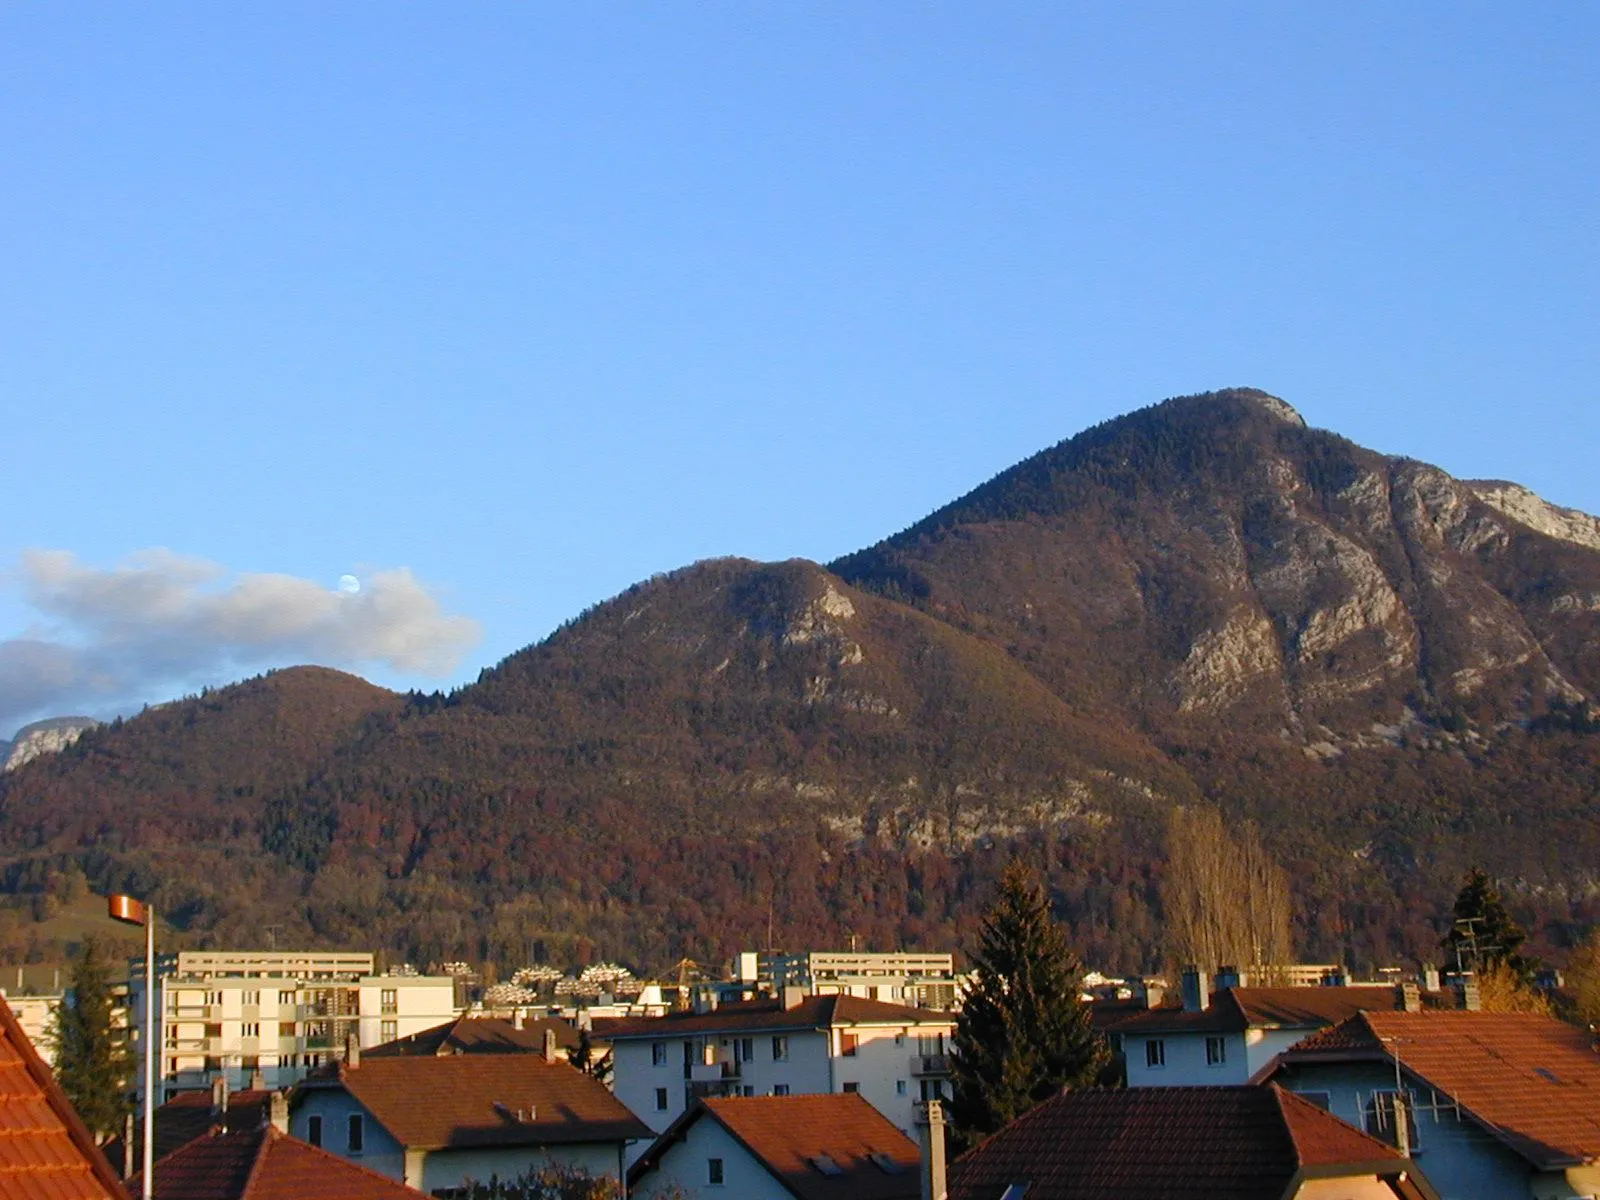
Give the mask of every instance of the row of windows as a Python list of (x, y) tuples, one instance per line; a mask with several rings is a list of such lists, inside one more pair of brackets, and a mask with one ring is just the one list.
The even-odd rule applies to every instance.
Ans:
[[(940, 1080), (923, 1080), (921, 1084), (921, 1097), (922, 1101), (947, 1098)], [(670, 1089), (658, 1086), (655, 1090), (655, 1111), (666, 1112), (670, 1107)], [(792, 1092), (789, 1084), (774, 1084), (770, 1092), (771, 1096), (787, 1096)], [(860, 1083), (855, 1081), (842, 1082), (842, 1090), (846, 1095), (860, 1092)], [(901, 1079), (895, 1082), (896, 1096), (908, 1095), (908, 1081)], [(747, 1085), (741, 1089), (743, 1097), (754, 1097), (755, 1087)]]
[[(1227, 1065), (1227, 1045), (1226, 1038), (1222, 1036), (1208, 1036), (1205, 1041), (1206, 1065), (1212, 1067)], [(1147, 1039), (1145, 1043), (1146, 1067), (1150, 1069), (1158, 1069), (1166, 1066), (1165, 1039)]]
[[(732, 1038), (735, 1063), (755, 1062), (754, 1038), (750, 1037)], [(775, 1035), (770, 1038), (771, 1048), (771, 1061), (778, 1062), (789, 1061), (789, 1038), (785, 1035)], [(656, 1067), (665, 1067), (668, 1063), (668, 1043), (661, 1041), (651, 1043), (652, 1065)]]

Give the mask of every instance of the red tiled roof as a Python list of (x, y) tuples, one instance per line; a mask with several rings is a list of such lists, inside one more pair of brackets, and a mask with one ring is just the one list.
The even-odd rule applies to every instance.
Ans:
[(125, 1200), (122, 1186), (45, 1064), (39, 1057), (4, 1000), (0, 998), (0, 1197), (10, 1200)]
[[(858, 1093), (770, 1097), (707, 1098), (679, 1119), (629, 1172), (630, 1190), (656, 1168), (662, 1157), (699, 1120), (716, 1120), (791, 1193), (802, 1200), (913, 1200), (920, 1195), (920, 1156), (918, 1147)], [(826, 1174), (815, 1164), (818, 1159), (831, 1163), (838, 1173)]]
[(523, 1027), (505, 1019), (462, 1016), (452, 1021), (362, 1051), (362, 1058), (432, 1055), (542, 1052), (546, 1029), (556, 1032), (558, 1047), (564, 1050), (578, 1047), (580, 1034), (569, 1022), (555, 1019), (541, 1019), (528, 1022)]
[[(313, 1196), (323, 1200), (415, 1200), (422, 1194), (394, 1180), (266, 1127), (200, 1137), (155, 1163), (155, 1200), (301, 1200)], [(130, 1183), (132, 1192), (138, 1193), (143, 1178), (137, 1175)]]
[(1178, 1007), (1152, 1009), (1118, 1021), (1114, 1030), (1119, 1033), (1237, 1032), (1250, 1028), (1297, 1028), (1314, 1029), (1342, 1022), (1362, 1011), (1396, 1009), (1395, 989), (1388, 986), (1232, 987), (1215, 993), (1207, 1010), (1191, 1012)]
[(469, 1054), (459, 1056), (363, 1058), (359, 1066), (341, 1066), (336, 1078), (307, 1080), (302, 1090), (341, 1086), (360, 1102), (386, 1130), (408, 1149), (419, 1149), (560, 1144), (649, 1138), (653, 1134), (603, 1084), (562, 1061), (547, 1063), (540, 1054)]
[(634, 1038), (655, 1038), (707, 1033), (738, 1032), (777, 1032), (822, 1029), (842, 1025), (911, 1025), (932, 1023), (954, 1025), (954, 1014), (910, 1007), (845, 995), (808, 996), (787, 1010), (779, 999), (764, 999), (725, 1005), (706, 1013), (682, 1012), (659, 1017), (629, 1018), (597, 1025), (597, 1032), (612, 1041)]
[[(216, 1112), (211, 1091), (182, 1092), (156, 1109), (154, 1156), (158, 1161), (198, 1137), (208, 1135), (218, 1127), (227, 1132), (257, 1129), (267, 1122), (271, 1091), (247, 1089), (229, 1094), (226, 1113)], [(102, 1147), (114, 1170), (122, 1167), (124, 1149), (121, 1138), (117, 1136)], [(143, 1119), (135, 1121), (134, 1138), (134, 1156), (138, 1159), (142, 1143)]]
[(1009, 1185), (1028, 1182), (1027, 1200), (1095, 1200), (1112, 1195), (1122, 1200), (1279, 1200), (1296, 1176), (1341, 1177), (1382, 1176), (1403, 1195), (1432, 1197), (1431, 1189), (1415, 1183), (1415, 1167), (1392, 1149), (1305, 1101), (1274, 1088), (1232, 1087), (1166, 1087), (1066, 1092), (1042, 1104), (979, 1145), (951, 1166), (949, 1200), (996, 1200)]
[(1392, 1062), (1391, 1049), (1397, 1047), (1403, 1072), (1457, 1102), (1466, 1114), (1540, 1168), (1600, 1161), (1600, 1057), (1592, 1048), (1590, 1034), (1552, 1018), (1526, 1014), (1438, 1011), (1365, 1013), (1280, 1055), (1278, 1070), (1303, 1064), (1354, 1059)]

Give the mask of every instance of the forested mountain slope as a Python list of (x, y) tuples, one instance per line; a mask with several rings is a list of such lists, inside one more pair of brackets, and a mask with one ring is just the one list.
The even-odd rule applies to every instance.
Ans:
[(535, 941), (557, 957), (603, 952), (648, 969), (687, 955), (713, 963), (740, 945), (834, 943), (853, 932), (870, 944), (947, 945), (968, 933), (998, 864), (1015, 847), (1048, 864), (1062, 911), (1094, 963), (1133, 970), (1159, 959), (1162, 816), (1171, 805), (1209, 797), (1234, 818), (1255, 817), (1296, 881), (1303, 953), (1368, 962), (1428, 953), (1460, 870), (1481, 861), (1502, 878), (1552, 944), (1595, 916), (1600, 740), (1588, 701), (1600, 685), (1600, 526), (1507, 484), (1470, 484), (1307, 427), (1282, 400), (1236, 390), (1170, 401), (1092, 429), (1014, 467), (899, 535), (833, 564), (709, 561), (637, 585), (449, 695), (395, 697), (336, 673), (301, 667), (145, 713), (0, 779), (0, 842), (9, 890), (23, 895), (78, 865), (96, 886), (150, 886), (197, 938), (249, 943), (269, 920), (296, 940), (384, 945), (421, 959), (466, 953), (521, 960)]

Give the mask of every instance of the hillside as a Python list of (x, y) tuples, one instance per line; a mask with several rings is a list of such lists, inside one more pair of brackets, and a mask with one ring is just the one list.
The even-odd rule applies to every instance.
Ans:
[(1015, 847), (1048, 864), (1061, 909), (1092, 962), (1132, 970), (1159, 960), (1161, 820), (1169, 805), (1207, 796), (1235, 817), (1254, 817), (1295, 877), (1303, 953), (1373, 962), (1428, 954), (1459, 872), (1482, 861), (1506, 882), (1545, 943), (1557, 948), (1598, 915), (1600, 734), (1589, 700), (1600, 688), (1600, 524), (1506, 483), (1469, 483), (1310, 428), (1280, 399), (1240, 390), (1172, 400), (1087, 431), (1010, 469), (900, 534), (833, 564), (707, 561), (635, 586), (449, 695), (396, 697), (337, 673), (301, 667), (145, 713), (0, 779), (0, 839), (7, 890), (23, 898), (78, 863), (96, 886), (150, 886), (195, 940), (252, 941), (269, 920), (288, 938), (350, 945), (377, 942), (412, 957), (609, 954), (646, 968), (765, 942), (947, 945), (968, 935), (996, 866)]

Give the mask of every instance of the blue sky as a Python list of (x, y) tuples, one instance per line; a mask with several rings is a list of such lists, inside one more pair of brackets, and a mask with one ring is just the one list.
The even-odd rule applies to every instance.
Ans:
[[(1600, 101), (1593, 70), (1600, 6), (1174, 4), (273, 4), (5, 5), (0, 16), (0, 385), (6, 429), (0, 495), (0, 735), (35, 715), (120, 708), (313, 656), (393, 686), (450, 686), (638, 579), (710, 555), (829, 558), (878, 540), (1015, 461), (1096, 421), (1174, 395), (1241, 383), (1283, 395), (1313, 423), (1466, 476), (1511, 477), (1557, 502), (1600, 512), (1596, 472)], [(364, 581), (355, 598), (334, 591), (345, 573)]]

